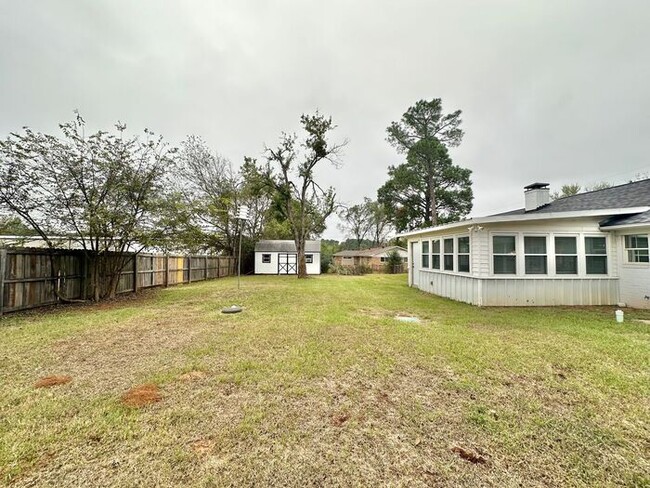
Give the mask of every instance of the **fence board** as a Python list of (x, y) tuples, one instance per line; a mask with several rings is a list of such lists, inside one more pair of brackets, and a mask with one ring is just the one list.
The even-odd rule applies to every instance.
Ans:
[[(69, 299), (80, 299), (87, 297), (90, 280), (89, 271), (83, 252), (76, 250), (57, 250), (52, 257), (47, 250), (39, 249), (8, 248), (0, 250), (0, 314), (55, 304), (61, 301), (56, 293)], [(136, 256), (129, 256), (118, 281), (117, 293), (128, 293), (138, 289), (162, 286), (168, 286), (234, 275), (234, 257), (160, 255), (158, 254), (140, 254)], [(58, 276), (53, 275), (52, 258), (60, 272)]]

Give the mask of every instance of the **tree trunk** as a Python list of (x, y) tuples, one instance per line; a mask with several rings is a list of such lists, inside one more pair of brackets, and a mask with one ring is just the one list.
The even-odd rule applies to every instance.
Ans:
[(306, 265), (305, 254), (305, 242), (304, 238), (300, 238), (296, 241), (297, 257), (298, 263), (297, 276), (299, 279), (307, 277)]
[(428, 180), (429, 202), (430, 202), (429, 206), (430, 216), (432, 226), (438, 226), (437, 208), (435, 191), (436, 189), (435, 181), (433, 175), (429, 175)]

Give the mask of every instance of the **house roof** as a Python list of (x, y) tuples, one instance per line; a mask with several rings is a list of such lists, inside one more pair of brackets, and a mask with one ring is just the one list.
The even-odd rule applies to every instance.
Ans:
[(387, 247), (374, 248), (361, 250), (346, 250), (338, 252), (332, 255), (338, 257), (370, 257), (388, 252), (394, 249), (402, 250), (402, 251), (406, 252), (405, 248), (398, 246), (391, 246)]
[(601, 223), (601, 227), (610, 229), (615, 226), (636, 225), (642, 225), (647, 223), (646, 219), (650, 218), (650, 179), (638, 181), (557, 199), (536, 209), (528, 211), (522, 208), (488, 216), (470, 219), (449, 224), (406, 232), (399, 236), (410, 236), (435, 231), (487, 223), (527, 221), (534, 220), (603, 216), (609, 217)]
[[(255, 246), (255, 252), (286, 252), (295, 253), (296, 249), (295, 242), (291, 240), (259, 240)], [(307, 240), (305, 243), (305, 252), (314, 253), (320, 253), (321, 249), (321, 240)]]

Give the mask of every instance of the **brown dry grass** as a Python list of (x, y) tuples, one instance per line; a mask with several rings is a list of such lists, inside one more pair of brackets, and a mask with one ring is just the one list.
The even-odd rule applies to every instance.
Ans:
[(130, 407), (136, 408), (140, 408), (160, 401), (162, 398), (159, 387), (154, 384), (143, 384), (135, 387), (127, 391), (121, 398), (123, 404)]
[(72, 377), (68, 375), (52, 375), (50, 376), (42, 377), (35, 383), (34, 388), (46, 388), (66, 384), (72, 381)]

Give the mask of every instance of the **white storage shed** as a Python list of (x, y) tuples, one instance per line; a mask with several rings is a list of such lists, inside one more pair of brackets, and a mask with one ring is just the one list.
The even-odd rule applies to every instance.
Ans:
[[(297, 253), (294, 241), (288, 240), (260, 240), (255, 247), (255, 274), (272, 274), (276, 275), (297, 274)], [(308, 240), (305, 244), (305, 254), (307, 275), (318, 275), (321, 271), (321, 240)]]

